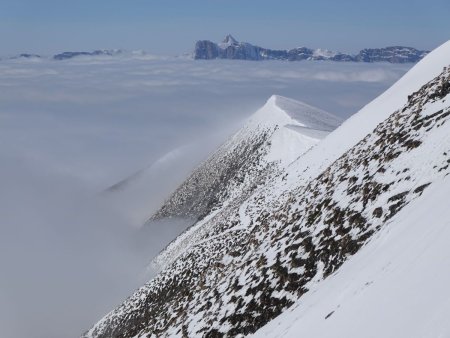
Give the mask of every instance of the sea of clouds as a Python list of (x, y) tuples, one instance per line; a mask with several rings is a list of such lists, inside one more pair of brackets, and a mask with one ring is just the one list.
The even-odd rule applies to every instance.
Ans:
[[(0, 319), (1, 335), (6, 338), (25, 337), (47, 338), (76, 337), (129, 294), (150, 276), (143, 272), (151, 257), (187, 225), (182, 222), (167, 223), (144, 232), (137, 230), (151, 213), (190, 171), (273, 94), (291, 97), (347, 118), (386, 89), (407, 71), (412, 65), (317, 62), (294, 62), (196, 61), (185, 58), (122, 57), (118, 58), (79, 58), (65, 61), (16, 59), (0, 61)], [(112, 193), (120, 197), (110, 198), (105, 190), (123, 180)], [(143, 182), (133, 189), (122, 188), (134, 181)]]

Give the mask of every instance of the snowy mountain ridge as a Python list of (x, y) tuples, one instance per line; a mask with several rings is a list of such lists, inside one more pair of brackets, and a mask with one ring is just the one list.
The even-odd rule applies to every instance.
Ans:
[[(220, 168), (220, 176), (228, 171), (227, 175), (234, 171), (234, 178), (228, 180), (225, 184), (221, 183), (220, 195), (202, 196), (211, 209), (203, 212), (208, 214), (175, 240), (152, 261), (155, 267), (164, 267), (171, 263), (185, 250), (198, 242), (209, 230), (209, 226), (216, 218), (223, 217), (222, 213), (233, 204), (238, 205), (262, 184), (278, 174), (293, 161), (316, 144), (332, 130), (338, 126), (341, 120), (333, 115), (304, 103), (280, 96), (274, 94), (264, 106), (249, 118), (242, 128), (207, 161), (200, 166), (168, 200), (152, 219), (157, 219), (165, 217), (186, 217), (195, 218), (193, 214), (179, 215), (178, 211), (186, 208), (185, 203), (191, 203), (192, 196), (196, 196), (199, 186), (203, 190), (211, 189), (215, 183), (208, 180)], [(250, 148), (252, 152), (246, 152), (245, 158), (246, 164), (236, 170), (227, 165), (230, 158), (233, 163), (242, 155), (238, 149)], [(192, 189), (191, 181), (195, 181), (195, 188)], [(174, 214), (168, 213), (172, 210), (176, 210)], [(216, 202), (212, 207), (210, 202)]]
[[(253, 185), (262, 183), (266, 174), (267, 167), (277, 166), (276, 161), (284, 164), (294, 159), (314, 145), (327, 133), (339, 125), (340, 119), (323, 111), (300, 102), (274, 95), (267, 102), (261, 109), (251, 116), (241, 129), (222, 146), (205, 162), (172, 194), (159, 211), (151, 219), (158, 219), (170, 216), (194, 218), (201, 218), (208, 214), (235, 189), (242, 190), (242, 183), (249, 189), (253, 189)], [(280, 147), (273, 151), (282, 140), (289, 140), (286, 147)]]
[[(205, 163), (223, 164), (213, 158), (226, 158), (227, 149), (239, 150), (243, 144), (258, 151), (238, 152), (229, 158), (232, 164), (244, 154), (250, 162), (242, 163), (237, 171), (229, 164), (225, 173), (233, 172), (221, 182), (228, 193), (221, 196), (220, 189), (210, 196), (220, 196), (219, 201), (192, 227), (196, 233), (166, 263), (159, 275), (137, 291), (121, 305), (106, 316), (86, 333), (84, 337), (215, 337), (247, 335), (261, 330), (261, 334), (282, 334), (286, 331), (273, 332), (279, 324), (295, 335), (291, 322), (283, 321), (289, 307), (295, 306), (295, 319), (302, 315), (303, 299), (310, 299), (344, 268), (347, 260), (357, 259), (366, 242), (374, 243), (381, 232), (402, 223), (409, 210), (427, 196), (427, 192), (440, 184), (448, 184), (450, 156), (450, 140), (448, 131), (450, 87), (450, 41), (431, 53), (390, 89), (294, 161), (264, 172), (262, 182), (255, 185), (235, 184), (236, 173), (247, 172), (247, 168), (253, 168), (251, 178), (260, 177), (259, 165), (268, 154), (267, 130), (272, 138), (278, 128), (264, 129), (253, 139), (235, 137), (237, 147), (225, 147)], [(174, 199), (172, 206), (186, 206), (189, 199)], [(167, 217), (180, 210), (167, 208), (158, 217)], [(196, 193), (196, 185), (187, 184), (183, 192)], [(337, 310), (330, 309), (321, 320), (332, 318)], [(284, 114), (283, 123), (292, 118)], [(329, 330), (322, 336), (333, 336)]]

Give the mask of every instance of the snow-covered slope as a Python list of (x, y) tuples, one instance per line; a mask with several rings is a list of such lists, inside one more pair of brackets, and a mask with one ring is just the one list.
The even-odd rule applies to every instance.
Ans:
[[(315, 298), (315, 294), (333, 292), (326, 285), (341, 276), (339, 269), (353, 263), (343, 264), (351, 257), (364, 259), (364, 252), (375, 250), (378, 236), (382, 239), (386, 231), (397, 229), (408, 222), (407, 215), (440, 185), (447, 186), (450, 158), (449, 120), (450, 116), (450, 71), (447, 67), (450, 62), (450, 42), (426, 57), (393, 87), (292, 163), (280, 167), (247, 194), (241, 189), (235, 190), (241, 198), (225, 198), (219, 208), (213, 209), (194, 226), (196, 235), (178, 247), (182, 248), (168, 259), (160, 274), (140, 289), (86, 333), (85, 337), (216, 337), (246, 335), (256, 332), (296, 303), (295, 314), (278, 323), (294, 334), (295, 329), (288, 320), (305, 312), (302, 301), (306, 298), (311, 306), (318, 303), (337, 307), (336, 296), (329, 301)], [(305, 128), (306, 123), (291, 123), (292, 116), (281, 115), (286, 129)], [(264, 125), (257, 117), (268, 117), (263, 108), (247, 126)], [(332, 307), (323, 317), (339, 318), (339, 311)], [(267, 327), (269, 333), (278, 328), (277, 321)], [(354, 286), (349, 273), (345, 272), (347, 282)], [(266, 151), (256, 158), (268, 158)], [(363, 246), (374, 237), (371, 246)], [(359, 307), (349, 307), (350, 313)]]

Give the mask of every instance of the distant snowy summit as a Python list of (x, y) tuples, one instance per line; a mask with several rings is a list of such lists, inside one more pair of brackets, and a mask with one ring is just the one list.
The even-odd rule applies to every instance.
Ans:
[(336, 52), (324, 49), (312, 49), (305, 47), (300, 47), (288, 50), (276, 50), (259, 47), (246, 42), (239, 42), (232, 35), (227, 35), (221, 43), (215, 43), (208, 40), (201, 40), (196, 42), (194, 54), (194, 59), (220, 59), (257, 60), (287, 60), (291, 61), (310, 60), (320, 60), (362, 62), (379, 62), (402, 63), (414, 63), (419, 61), (430, 52), (409, 47), (395, 46), (383, 48), (370, 49), (364, 49), (355, 55)]

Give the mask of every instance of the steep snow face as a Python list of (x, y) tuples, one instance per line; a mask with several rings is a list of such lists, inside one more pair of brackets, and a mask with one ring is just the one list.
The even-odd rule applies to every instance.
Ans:
[(342, 123), (342, 120), (334, 115), (302, 102), (281, 96), (277, 95), (273, 95), (267, 102), (265, 106), (250, 118), (249, 123), (268, 124), (280, 124), (305, 127), (305, 128), (331, 132)]
[[(448, 179), (450, 158), (449, 122), (450, 118), (450, 70), (446, 68), (450, 55), (450, 45), (446, 44), (428, 57), (404, 80), (399, 81), (397, 95), (392, 89), (287, 167), (254, 189), (249, 196), (239, 193), (245, 198), (227, 199), (218, 212), (212, 211), (191, 229), (197, 229), (190, 246), (180, 253), (160, 274), (100, 321), (84, 336), (91, 337), (172, 337), (193, 336), (215, 337), (245, 335), (253, 333), (281, 314), (304, 297), (313, 297), (313, 293), (371, 238), (403, 221), (405, 213), (400, 211), (411, 203), (419, 203), (428, 191)], [(379, 115), (375, 118), (367, 114), (371, 110)], [(330, 150), (321, 146), (327, 141)], [(413, 87), (411, 93), (404, 90)]]

